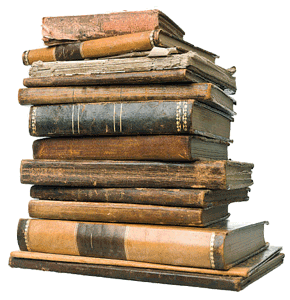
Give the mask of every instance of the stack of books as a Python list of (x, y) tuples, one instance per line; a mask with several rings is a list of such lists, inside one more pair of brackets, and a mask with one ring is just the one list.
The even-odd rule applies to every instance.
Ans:
[(32, 185), (29, 206), (29, 219), (20, 219), (18, 227), (18, 240), (20, 251), (11, 252), (10, 267), (16, 267), (172, 284), (234, 290), (240, 290), (282, 264), (284, 256), (280, 247), (269, 246), (264, 237), (264, 222), (252, 224), (240, 224), (229, 221), (229, 203), (248, 201), (249, 186), (253, 183), (251, 176), (253, 164), (228, 160), (228, 147), (232, 141), (230, 137), (230, 125), (235, 115), (232, 94), (236, 93), (235, 68), (225, 69), (215, 63), (216, 55), (195, 46), (183, 40), (184, 31), (161, 11), (127, 12), (99, 15), (43, 18), (43, 40), (48, 47), (23, 52), (23, 64), (30, 65), (29, 78), (24, 79), (25, 88), (19, 90), (20, 105), (30, 105), (29, 128), (31, 136), (44, 137), (33, 142), (33, 159), (21, 161), (21, 183)]

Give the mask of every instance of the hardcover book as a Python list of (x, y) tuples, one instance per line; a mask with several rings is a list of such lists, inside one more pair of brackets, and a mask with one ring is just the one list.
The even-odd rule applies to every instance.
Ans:
[(117, 188), (191, 188), (214, 189), (225, 190), (246, 188), (253, 184), (251, 176), (253, 164), (230, 161), (198, 161), (187, 163), (159, 162), (141, 161), (99, 161), (95, 160), (71, 161), (37, 159), (33, 160), (22, 160), (20, 173), (21, 177), (21, 182), (25, 184), (59, 186), (92, 187)]
[(227, 148), (229, 144), (220, 140), (210, 139), (197, 136), (179, 135), (155, 135), (151, 136), (130, 136), (108, 137), (90, 137), (68, 138), (50, 138), (38, 139), (33, 142), (33, 159), (81, 160), (132, 160), (167, 161), (192, 161), (200, 159), (227, 160)]
[(182, 267), (149, 263), (110, 259), (55, 254), (51, 254), (21, 251), (15, 251), (10, 254), (9, 265), (13, 268), (17, 268), (52, 271), (56, 272), (115, 278), (148, 282), (199, 287), (226, 290), (239, 291), (245, 288), (249, 285), (281, 265), (284, 259), (284, 255), (281, 251), (281, 247), (271, 247), (261, 252), (226, 271), (200, 268)]
[(174, 54), (163, 57), (135, 57), (129, 58), (107, 59), (73, 61), (67, 62), (63, 61), (59, 62), (46, 62), (38, 61), (32, 64), (29, 70), (29, 77), (38, 78), (62, 76), (68, 76), (72, 77), (82, 75), (112, 74), (127, 73), (135, 72), (158, 71), (181, 69), (186, 69), (193, 72), (199, 82), (205, 82), (214, 84), (223, 90), (228, 94), (234, 94), (236, 91), (236, 82), (232, 72), (219, 66), (191, 51), (181, 54)]
[(252, 224), (241, 224), (223, 221), (204, 228), (192, 227), (122, 224), (66, 221), (33, 219), (20, 219), (17, 237), (20, 250), (45, 253), (84, 256), (116, 259), (172, 265), (196, 267), (222, 270), (226, 270), (261, 251), (267, 247), (264, 237), (264, 222)]
[(29, 125), (29, 130), (31, 135), (40, 137), (51, 136), (101, 136), (146, 135), (181, 134), (195, 134), (226, 141), (230, 141), (230, 124), (233, 119), (231, 116), (195, 100), (173, 101), (165, 101), (115, 102), (108, 102), (77, 104), (52, 105), (32, 106), (30, 110)]
[(30, 192), (30, 197), (42, 200), (68, 201), (87, 202), (129, 203), (136, 204), (184, 207), (198, 207), (203, 208), (229, 204), (235, 202), (247, 201), (249, 199), (248, 194), (249, 190), (248, 188), (232, 190), (213, 190), (191, 189), (172, 189), (150, 188), (111, 188), (77, 187), (51, 186), (38, 186), (36, 185), (31, 187)]
[(129, 11), (117, 12), (106, 14), (83, 15), (77, 16), (44, 17), (42, 20), (42, 34), (44, 43), (48, 46), (74, 42), (120, 35), (159, 29), (161, 29), (182, 39), (185, 33), (176, 23), (161, 11), (154, 9), (155, 10), (135, 11)]

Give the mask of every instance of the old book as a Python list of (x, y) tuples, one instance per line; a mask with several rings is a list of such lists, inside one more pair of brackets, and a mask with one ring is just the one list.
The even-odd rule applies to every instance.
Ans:
[(119, 223), (129, 223), (140, 224), (189, 226), (204, 227), (225, 219), (229, 217), (228, 209), (228, 205), (218, 206), (207, 208), (195, 208), (149, 205), (118, 203), (75, 202), (67, 201), (31, 200), (29, 203), (29, 216), (33, 218), (60, 220), (85, 221)]
[(230, 124), (233, 119), (231, 116), (195, 100), (186, 100), (180, 101), (151, 101), (109, 102), (89, 103), (54, 105), (32, 106), (30, 110), (29, 125), (30, 134), (33, 136), (45, 137), (62, 136), (105, 136), (140, 135), (184, 134), (192, 134), (201, 135), (207, 137), (230, 141)]
[(193, 161), (199, 159), (228, 160), (227, 149), (229, 144), (220, 140), (210, 139), (197, 136), (177, 135), (155, 135), (151, 136), (130, 136), (108, 137), (91, 137), (69, 138), (50, 138), (38, 139), (33, 142), (33, 157), (36, 159), (84, 160), (134, 160), (165, 161)]
[(196, 267), (222, 270), (226, 270), (268, 247), (264, 238), (264, 229), (265, 221), (253, 224), (240, 224), (227, 221), (222, 221), (205, 228), (172, 226), (145, 225), (102, 223), (50, 220), (30, 219), (19, 219), (17, 238), (20, 250), (56, 254), (74, 255), (116, 259), (172, 265)]
[(38, 186), (36, 185), (31, 187), (30, 192), (30, 196), (33, 198), (43, 200), (69, 201), (88, 202), (128, 203), (134, 204), (153, 205), (184, 207), (198, 207), (203, 208), (229, 204), (235, 202), (247, 201), (249, 199), (248, 194), (249, 190), (248, 188), (232, 190), (213, 190), (191, 189), (172, 189), (150, 188), (110, 188), (76, 187), (50, 186)]
[(23, 85), (27, 87), (46, 87), (81, 86), (111, 85), (144, 84), (152, 84), (174, 83), (172, 84), (181, 83), (204, 83), (203, 79), (199, 77), (192, 71), (185, 69), (174, 69), (170, 70), (163, 70), (149, 71), (131, 72), (125, 73), (125, 72), (102, 74), (103, 73), (95, 74), (74, 75), (72, 76), (68, 75), (44, 77), (32, 77), (24, 78)]
[(145, 188), (191, 188), (214, 189), (224, 190), (245, 188), (252, 185), (251, 172), (254, 165), (250, 163), (245, 163), (230, 161), (197, 161), (189, 163), (157, 162), (143, 161), (145, 162), (133, 161), (99, 161), (95, 160), (71, 161), (37, 159), (33, 160), (22, 160), (20, 173), (21, 177), (21, 182), (25, 184), (60, 186), (91, 187), (118, 188), (122, 187)]
[(49, 46), (87, 40), (127, 34), (152, 30), (161, 29), (182, 39), (185, 33), (176, 23), (161, 11), (154, 9), (155, 10), (135, 11), (129, 11), (117, 12), (106, 14), (83, 15), (75, 16), (44, 17), (42, 20), (42, 34), (44, 43)]
[(19, 89), (18, 100), (21, 105), (38, 105), (61, 104), (89, 103), (100, 102), (129, 101), (171, 100), (194, 99), (234, 116), (233, 107), (236, 103), (234, 99), (226, 94), (221, 90), (213, 85), (208, 83), (179, 84), (125, 85), (95, 86), (81, 86), (75, 87), (71, 86), (63, 87), (57, 87), (25, 88)]
[(284, 255), (281, 251), (281, 247), (275, 247), (271, 246), (265, 250), (226, 271), (198, 268), (167, 265), (111, 259), (77, 256), (20, 251), (15, 251), (10, 254), (9, 265), (14, 268), (18, 268), (53, 271), (63, 273), (69, 273), (104, 277), (125, 279), (169, 284), (191, 286), (238, 291), (243, 289), (252, 283), (273, 270), (283, 263)]
[(71, 77), (83, 75), (112, 74), (138, 72), (171, 70), (176, 69), (186, 69), (193, 72), (196, 78), (198, 78), (199, 82), (206, 82), (214, 84), (223, 90), (228, 94), (234, 94), (236, 91), (236, 82), (232, 72), (217, 65), (195, 53), (195, 52), (190, 51), (182, 54), (175, 54), (163, 57), (139, 57), (112, 59), (85, 60), (81, 61), (73, 61), (67, 62), (63, 61), (59, 62), (46, 62), (38, 61), (32, 64), (29, 70), (29, 76), (33, 78), (38, 78), (64, 76), (71, 76)]
[(88, 40), (80, 42), (65, 44), (49, 47), (25, 51), (22, 57), (23, 63), (26, 65), (30, 65), (34, 62), (41, 61), (45, 62), (64, 61), (68, 61), (89, 59), (112, 56), (137, 51), (135, 52), (150, 50), (154, 47), (159, 47), (168, 48), (175, 47), (182, 51), (192, 51), (197, 54), (214, 63), (216, 55), (193, 45), (166, 32), (158, 29), (158, 30), (140, 32), (97, 39)]

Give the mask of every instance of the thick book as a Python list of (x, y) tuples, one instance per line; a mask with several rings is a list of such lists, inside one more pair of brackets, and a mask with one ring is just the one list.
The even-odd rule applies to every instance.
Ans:
[(66, 104), (104, 102), (125, 101), (141, 101), (164, 100), (171, 100), (194, 99), (234, 116), (233, 106), (237, 102), (221, 90), (210, 83), (176, 84), (126, 85), (94, 86), (76, 86), (59, 87), (25, 88), (19, 89), (18, 100), (21, 105), (39, 105)]
[(220, 140), (210, 139), (197, 136), (179, 135), (154, 135), (152, 136), (134, 136), (100, 137), (50, 138), (37, 139), (33, 143), (33, 158), (38, 159), (82, 160), (136, 160), (141, 161), (145, 160), (152, 161), (192, 161), (200, 159), (224, 160), (228, 160), (227, 149), (229, 144)]
[(226, 270), (268, 247), (264, 237), (264, 226), (267, 222), (261, 222), (253, 224), (235, 223), (228, 221), (222, 221), (205, 228), (192, 227), (122, 224), (49, 220), (34, 219), (19, 219), (17, 237), (20, 250), (25, 251), (95, 257), (164, 264), (205, 268), (221, 270)]
[(155, 10), (135, 11), (126, 11), (103, 14), (68, 16), (46, 17), (42, 18), (42, 34), (44, 43), (48, 46), (75, 42), (76, 41), (81, 41), (127, 34), (152, 30), (161, 29), (182, 39), (185, 33), (172, 19), (159, 10), (153, 9)]
[(29, 203), (29, 216), (35, 218), (57, 220), (85, 221), (92, 222), (128, 223), (139, 224), (165, 225), (184, 226), (189, 226), (204, 227), (225, 219), (229, 217), (228, 209), (228, 205), (218, 206), (207, 208), (196, 208), (180, 207), (136, 204), (118, 203), (108, 203), (61, 201), (37, 200), (31, 200)]
[(30, 190), (30, 196), (33, 198), (43, 200), (65, 201), (88, 202), (126, 203), (132, 204), (155, 205), (164, 206), (205, 208), (210, 207), (245, 201), (249, 200), (248, 194), (249, 188), (230, 190), (213, 190), (191, 189), (172, 189), (150, 188), (104, 188), (82, 187), (45, 186), (41, 186), (33, 185)]
[(32, 106), (30, 110), (29, 123), (29, 131), (32, 136), (43, 137), (74, 136), (108, 136), (141, 135), (185, 134), (194, 134), (226, 141), (230, 141), (230, 124), (233, 118), (227, 114), (195, 100), (171, 101), (163, 100), (165, 101), (150, 101), (110, 102), (52, 105)]
[(124, 54), (132, 52), (148, 51), (155, 47), (168, 48), (176, 47), (180, 51), (184, 52), (191, 51), (214, 63), (216, 55), (193, 45), (166, 32), (159, 29), (157, 30), (140, 32), (122, 35), (89, 40), (43, 48), (28, 50), (23, 53), (22, 58), (24, 65), (30, 65), (34, 62), (41, 61), (45, 62), (64, 61), (68, 61), (89, 59), (93, 59), (103, 57), (107, 57)]
[(120, 76), (120, 72), (125, 74), (134, 72), (163, 71), (167, 70), (186, 69), (192, 72), (196, 81), (201, 82), (213, 83), (228, 94), (234, 94), (236, 91), (236, 82), (232, 71), (223, 68), (202, 57), (194, 52), (190, 51), (182, 54), (174, 54), (163, 57), (151, 57), (147, 56), (143, 57), (118, 58), (114, 59), (101, 59), (65, 62), (67, 61), (46, 62), (38, 61), (32, 64), (29, 70), (29, 76), (32, 78), (48, 78), (62, 76), (60, 77), (68, 76), (72, 77), (77, 76), (107, 74)]
[(158, 162), (142, 161), (100, 161), (95, 160), (71, 161), (36, 159), (34, 160), (22, 160), (21, 164), (20, 175), (21, 182), (25, 184), (59, 186), (91, 187), (118, 188), (125, 187), (130, 188), (194, 188), (226, 190), (246, 188), (253, 184), (251, 175), (254, 165), (250, 163), (244, 163), (232, 161), (197, 161), (188, 163)]
[(139, 262), (111, 259), (76, 256), (20, 251), (11, 252), (9, 262), (10, 267), (17, 268), (52, 271), (62, 273), (67, 273), (114, 278), (178, 285), (190, 286), (208, 288), (226, 290), (240, 291), (263, 276), (270, 272), (282, 264), (285, 256), (281, 251), (281, 247), (270, 246), (270, 247), (241, 263), (226, 271), (200, 268), (186, 267)]

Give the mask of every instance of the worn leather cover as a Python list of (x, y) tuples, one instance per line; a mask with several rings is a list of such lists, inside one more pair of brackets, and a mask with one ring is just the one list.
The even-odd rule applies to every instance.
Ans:
[(33, 157), (36, 159), (84, 160), (135, 160), (139, 161), (143, 160), (154, 161), (192, 161), (200, 159), (206, 159), (225, 160), (228, 158), (227, 151), (228, 144), (218, 140), (202, 138), (197, 136), (175, 135), (156, 135), (152, 136), (131, 136), (109, 137), (91, 137), (69, 138), (52, 138), (38, 139), (33, 142)]
[(192, 188), (215, 189), (224, 190), (246, 188), (253, 184), (251, 177), (251, 171), (254, 164), (229, 161), (197, 161), (189, 163), (160, 162), (140, 161), (117, 161), (95, 160), (71, 161), (36, 159), (34, 160), (22, 160), (21, 164), (20, 177), (22, 183), (27, 184), (58, 186), (88, 187), (123, 188)]
[(167, 16), (159, 10), (148, 10), (144, 11), (127, 11), (104, 14), (74, 16), (44, 17), (42, 20), (42, 32), (43, 40), (46, 45), (54, 45), (78, 41), (82, 41), (91, 39), (95, 39), (138, 32), (147, 31), (157, 29), (162, 29), (180, 38), (183, 38), (184, 32), (180, 27)]
[(224, 256), (224, 247), (227, 235), (238, 233), (242, 230), (249, 233), (254, 227), (263, 229), (264, 223), (250, 224), (239, 224), (226, 221), (222, 221), (204, 228), (175, 226), (140, 225), (136, 224), (122, 224), (52, 220), (30, 219), (20, 219), (18, 226), (18, 232), (17, 236), (20, 250), (27, 251), (81, 256), (98, 257), (164, 264), (225, 270), (255, 254), (266, 248), (268, 244), (258, 242), (246, 256), (236, 258), (236, 260), (229, 265), (225, 263)]
[(203, 227), (225, 219), (229, 216), (227, 205), (217, 206), (210, 208), (192, 208), (149, 205), (118, 203), (110, 203), (59, 201), (35, 200), (29, 201), (29, 216), (33, 218), (63, 220), (86, 221), (102, 222), (144, 224), (167, 225), (192, 226)]
[(228, 115), (195, 100), (186, 100), (179, 101), (145, 101), (87, 103), (83, 104), (46, 105), (38, 106), (32, 106), (30, 110), (29, 121), (29, 131), (32, 136), (44, 137), (47, 136), (53, 137), (62, 136), (112, 136), (135, 135), (189, 134), (195, 134), (227, 141), (230, 141), (230, 124), (233, 118)]
[[(13, 252), (10, 254), (9, 265), (13, 268), (17, 268), (41, 270), (52, 271), (62, 273), (67, 273), (114, 278), (178, 285), (201, 287), (208, 288), (225, 290), (240, 291), (263, 276), (275, 269), (283, 263), (284, 254), (279, 254), (280, 250), (278, 247), (272, 247), (251, 259), (227, 271), (220, 271), (207, 269), (185, 268), (155, 264), (151, 264), (112, 260), (49, 254), (22, 252)], [(240, 268), (249, 270), (243, 273)], [(243, 265), (247, 265), (246, 269)]]

